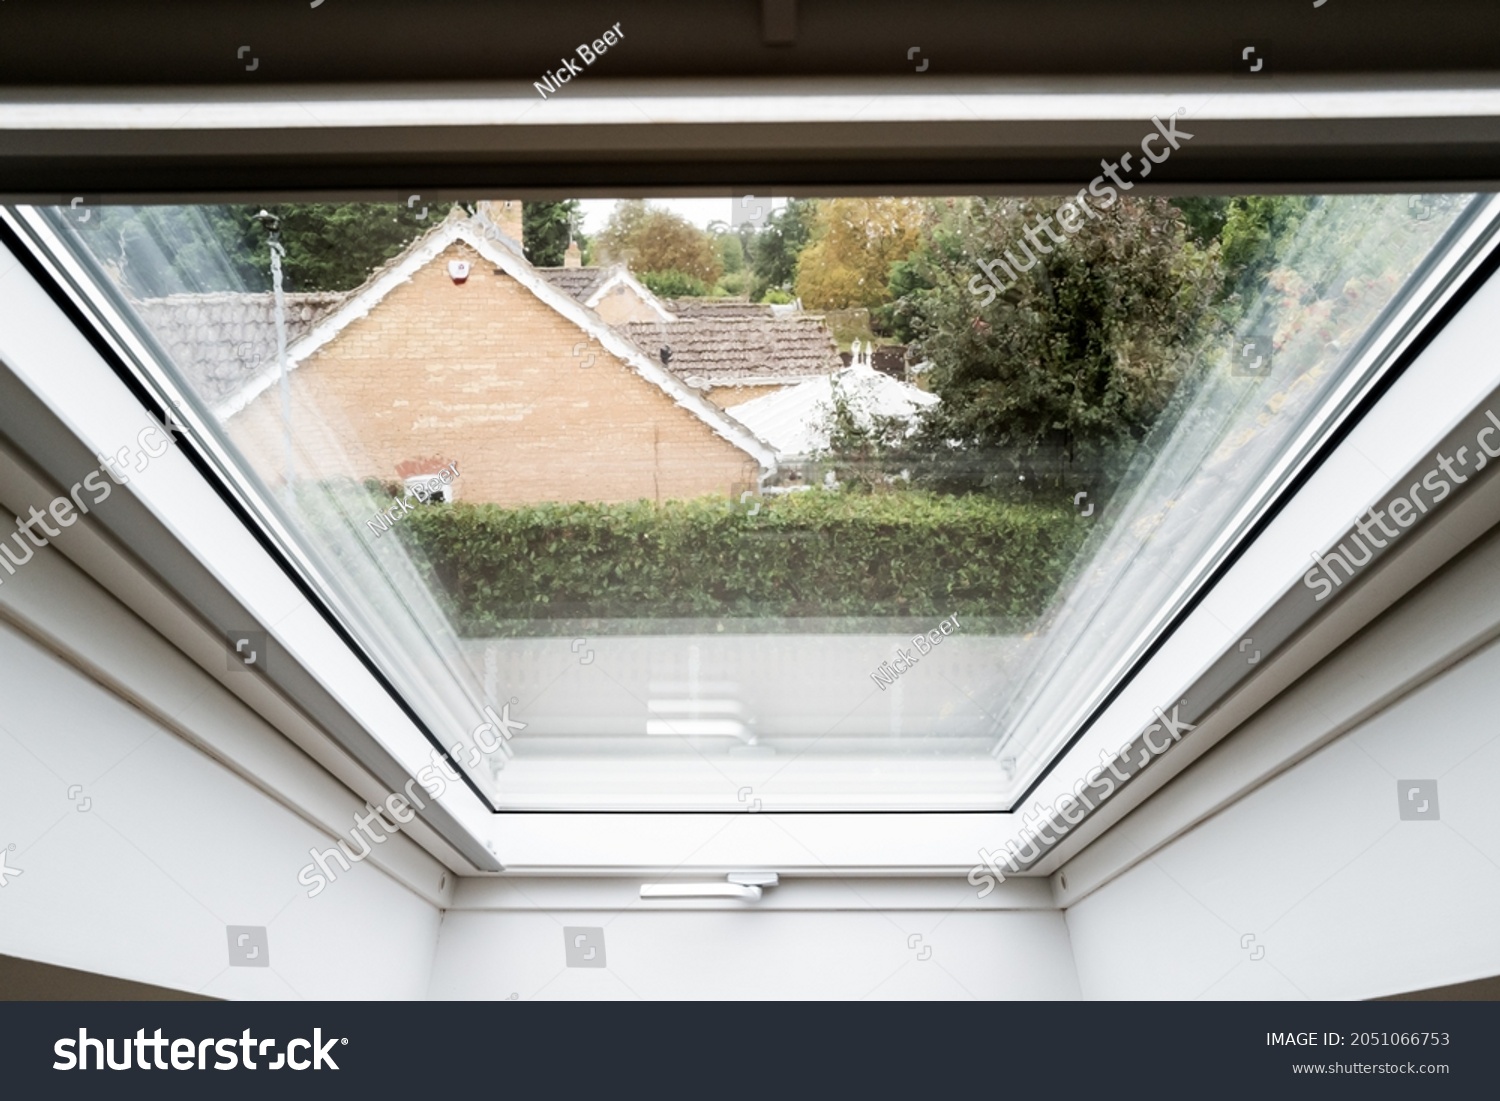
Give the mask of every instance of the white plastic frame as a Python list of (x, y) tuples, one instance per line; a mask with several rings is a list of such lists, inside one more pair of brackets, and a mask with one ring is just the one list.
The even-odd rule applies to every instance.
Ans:
[[(1169, 701), (1304, 569), (1308, 553), (1334, 535), (1500, 377), (1500, 368), (1468, 357), (1469, 348), (1481, 346), (1500, 298), (1500, 284), (1491, 282), (1469, 303), (1321, 467), (1027, 800), (1047, 804), (1096, 763), (1099, 749), (1113, 749), (1133, 735), (1154, 706)], [(722, 872), (761, 867), (793, 875), (908, 875), (960, 873), (974, 865), (981, 846), (995, 851), (1020, 832), (1019, 815), (999, 813), (754, 813), (726, 814), (491, 814), (473, 793), (454, 784), (443, 804), (512, 871), (534, 874), (644, 874)], [(431, 746), (407, 716), (185, 458), (173, 450), (131, 481), (135, 493), (261, 622), (272, 625), (286, 648), (414, 775), (430, 761)], [(0, 254), (0, 354), (82, 439), (104, 452), (134, 440), (147, 422), (144, 410), (43, 289), (11, 256)], [(1399, 330), (1409, 342), (1484, 255), (1464, 255), (1488, 231), (1500, 204), (1493, 201), (1453, 249), (1428, 271)], [(111, 313), (102, 295), (90, 294), (90, 276), (58, 250), (47, 259), (68, 269), (63, 282), (87, 311), (104, 319)], [(144, 362), (145, 352), (119, 322), (104, 329), (127, 361)], [(1390, 358), (1401, 348), (1385, 345), (1370, 354)], [(34, 230), (38, 215), (21, 211)]]

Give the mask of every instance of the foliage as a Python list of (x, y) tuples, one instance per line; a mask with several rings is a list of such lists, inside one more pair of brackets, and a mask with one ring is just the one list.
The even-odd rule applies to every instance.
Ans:
[(699, 280), (711, 287), (718, 279), (723, 270), (717, 246), (711, 236), (677, 214), (639, 199), (618, 202), (604, 229), (595, 238), (596, 251), (604, 262), (623, 262), (635, 273), (676, 271)]
[(949, 457), (956, 445), (985, 455), (993, 478), (1039, 477), (1055, 470), (1054, 463), (1093, 462), (1112, 448), (1140, 440), (1160, 415), (1188, 368), (1182, 350), (1211, 319), (1205, 311), (1219, 280), (1215, 249), (1201, 250), (1185, 238), (1182, 215), (1160, 199), (1121, 199), (1048, 250), (1003, 293), (995, 295), (976, 264), (1012, 253), (1025, 260), (1028, 228), (1045, 243), (1035, 227), (1063, 204), (1057, 199), (971, 199), (947, 207), (919, 255), (914, 280), (927, 286), (909, 295), (910, 323), (923, 355), (932, 362), (931, 388), (943, 401), (924, 415), (924, 439), (934, 456)]
[(1200, 247), (1207, 247), (1219, 238), (1223, 230), (1231, 199), (1223, 196), (1187, 196), (1170, 199), (1170, 205), (1181, 211), (1189, 238)]
[(1366, 195), (1321, 197), (1309, 200), (1295, 219), (1287, 219), (1271, 250), (1268, 269), (1256, 284), (1244, 290), (1237, 306), (1245, 316), (1241, 326), (1247, 331), (1264, 331), (1273, 335), (1275, 354), (1273, 377), (1291, 382), (1307, 372), (1320, 377), (1355, 345), (1409, 278), (1417, 261), (1432, 250), (1449, 224), (1446, 218), (1426, 220), (1413, 217), (1405, 196)]
[(846, 198), (821, 201), (812, 224), (812, 240), (798, 257), (794, 290), (808, 308), (877, 307), (887, 302), (892, 265), (907, 258), (921, 240), (923, 203), (907, 198)]
[(638, 278), (651, 292), (659, 297), (699, 297), (710, 296), (714, 289), (702, 280), (677, 270), (640, 272)]
[(748, 296), (752, 285), (752, 277), (748, 271), (741, 271), (722, 275), (714, 293), (721, 292), (727, 296), (749, 300)]
[[(747, 250), (754, 281), (751, 292), (752, 299), (761, 302), (791, 302), (798, 258), (810, 239), (812, 222), (817, 208), (816, 200), (790, 199), (786, 205), (773, 211), (769, 216), (764, 227), (750, 239)], [(771, 292), (780, 292), (774, 298)]]
[(715, 234), (715, 240), (724, 274), (736, 274), (746, 270), (746, 255), (745, 246), (740, 236), (732, 233)]
[[(265, 224), (254, 217), (262, 208), (253, 206), (100, 207), (76, 229), (97, 258), (134, 294), (145, 297), (194, 292), (265, 291), (271, 288), (268, 236)], [(342, 291), (361, 285), (372, 271), (442, 219), (445, 208), (437, 205), (410, 208), (400, 204), (335, 203), (331, 204), (278, 204), (268, 210), (280, 218), (280, 236), (285, 252), (282, 281), (287, 291)]]
[(893, 491), (904, 487), (903, 464), (910, 454), (907, 440), (912, 424), (904, 417), (874, 414), (862, 406), (857, 395), (852, 396), (843, 389), (836, 376), (833, 384), (831, 403), (823, 410), (821, 426), (827, 433), (829, 445), (821, 457), (841, 484), (855, 492)]
[(1278, 255), (1286, 247), (1316, 200), (1307, 196), (1260, 195), (1235, 197), (1228, 204), (1220, 237), (1225, 278), (1224, 293), (1244, 290), (1258, 285), (1277, 263)]
[(461, 631), (474, 635), (527, 631), (523, 621), (569, 618), (826, 617), (859, 616), (939, 618), (953, 613), (1030, 622), (1043, 611), (1088, 529), (1071, 510), (1002, 503), (980, 497), (939, 497), (915, 491), (873, 496), (815, 490), (761, 500), (756, 511), (721, 499), (617, 504), (455, 505), (413, 511), (396, 530), (431, 567)]
[(912, 328), (912, 304), (919, 293), (933, 288), (920, 257), (915, 255), (892, 264), (888, 284), (888, 301), (871, 311), (872, 328), (881, 335), (893, 337), (901, 343), (912, 343), (917, 335)]
[(833, 338), (836, 345), (841, 349), (850, 349), (854, 340), (858, 340), (865, 344), (873, 344), (873, 337), (870, 310), (862, 308), (832, 309), (823, 311), (823, 319)]
[(523, 249), (529, 262), (538, 267), (559, 267), (563, 265), (568, 244), (578, 236), (577, 227), (580, 218), (578, 199), (550, 202), (524, 202), (522, 208)]

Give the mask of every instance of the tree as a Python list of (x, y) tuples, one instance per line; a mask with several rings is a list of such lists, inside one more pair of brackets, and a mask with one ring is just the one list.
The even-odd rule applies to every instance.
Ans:
[(655, 295), (662, 298), (691, 297), (706, 297), (712, 295), (712, 288), (698, 278), (670, 269), (665, 271), (653, 272), (645, 272), (640, 275), (640, 281)]
[(252, 224), (241, 207), (142, 207), (106, 206), (94, 209), (91, 219), (74, 227), (89, 250), (124, 289), (142, 298), (197, 291), (265, 290), (270, 287), (268, 267), (257, 267), (249, 232)]
[(917, 338), (912, 328), (912, 307), (918, 293), (933, 288), (918, 253), (892, 265), (888, 282), (888, 301), (871, 312), (872, 328), (880, 335), (894, 336), (898, 341), (909, 344)]
[(533, 265), (541, 267), (558, 267), (563, 265), (568, 245), (577, 236), (576, 227), (579, 217), (579, 200), (563, 200), (552, 202), (524, 202), (522, 208), (523, 247), (526, 257)]
[[(1105, 208), (1096, 204), (1097, 220), (1082, 218), (1060, 244), (1048, 245), (1035, 227), (1054, 215), (1065, 202), (1053, 199), (961, 199), (946, 210), (918, 256), (919, 279), (931, 285), (911, 294), (911, 323), (923, 354), (932, 362), (931, 384), (943, 401), (925, 414), (922, 437), (929, 454), (951, 461), (961, 449), (994, 486), (997, 478), (1056, 476), (1060, 465), (1096, 461), (1112, 448), (1140, 441), (1162, 412), (1189, 367), (1181, 351), (1202, 325), (1213, 323), (1207, 307), (1218, 285), (1217, 249), (1199, 249), (1186, 236), (1182, 214), (1162, 200), (1124, 198)], [(1035, 262), (999, 294), (975, 261), (1031, 254), (1026, 241), (1036, 241)]]
[(920, 200), (905, 198), (844, 198), (819, 202), (812, 226), (812, 238), (796, 263), (795, 291), (807, 307), (825, 309), (856, 307), (875, 308), (886, 302), (892, 266), (908, 257), (920, 242), (924, 207)]
[(744, 246), (740, 236), (731, 233), (716, 234), (716, 242), (724, 274), (738, 274), (745, 270), (746, 263)]
[(772, 212), (764, 228), (750, 237), (747, 248), (752, 275), (751, 296), (754, 301), (791, 300), (791, 292), (796, 274), (797, 261), (811, 237), (812, 222), (817, 208), (816, 200), (790, 199), (785, 206)]
[(609, 221), (596, 238), (596, 250), (605, 262), (623, 262), (635, 273), (676, 271), (712, 286), (717, 281), (723, 269), (716, 245), (710, 235), (674, 213), (641, 200), (622, 200), (611, 214)]
[(1236, 197), (1229, 201), (1220, 238), (1225, 275), (1224, 292), (1242, 291), (1261, 282), (1265, 276), (1277, 263), (1279, 254), (1293, 237), (1312, 206), (1313, 198), (1306, 196), (1261, 195)]
[(818, 425), (828, 436), (828, 446), (818, 457), (827, 462), (840, 484), (855, 491), (870, 492), (888, 490), (906, 485), (901, 466), (909, 454), (907, 439), (912, 427), (906, 417), (878, 414), (869, 409), (858, 393), (851, 394), (834, 377), (829, 403), (820, 410)]
[(714, 292), (737, 297), (747, 296), (752, 288), (753, 278), (747, 263), (748, 241), (753, 237), (754, 229), (748, 223), (736, 228), (732, 227), (721, 221), (710, 222), (708, 230), (714, 240), (724, 270)]
[(1223, 269), (1222, 297), (1245, 292), (1260, 284), (1279, 260), (1280, 255), (1290, 244), (1315, 204), (1313, 197), (1261, 195), (1257, 196), (1193, 196), (1173, 198), (1170, 204), (1182, 212), (1190, 238), (1201, 248), (1219, 242)]
[[(267, 225), (256, 218), (262, 207), (252, 206), (103, 207), (77, 229), (92, 251), (133, 293), (147, 297), (189, 292), (266, 291), (271, 287)], [(399, 204), (338, 203), (334, 204), (278, 204), (267, 208), (280, 219), (280, 238), (286, 253), (282, 263), (284, 288), (289, 291), (342, 291), (357, 287), (376, 268), (442, 219), (446, 208), (437, 205), (415, 209)]]
[(1182, 212), (1186, 229), (1191, 239), (1201, 247), (1206, 247), (1218, 239), (1223, 229), (1230, 204), (1234, 200), (1221, 196), (1187, 196), (1170, 199), (1170, 204)]

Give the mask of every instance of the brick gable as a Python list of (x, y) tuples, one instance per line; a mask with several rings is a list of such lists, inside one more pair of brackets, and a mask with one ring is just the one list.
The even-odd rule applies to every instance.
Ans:
[[(455, 498), (512, 505), (545, 501), (618, 501), (736, 494), (757, 485), (758, 463), (707, 424), (466, 243), (456, 240), (311, 354), (291, 373), (299, 477), (374, 477), (393, 481), (403, 464), (436, 456), (459, 462)], [(261, 472), (279, 482), (281, 423), (279, 389), (272, 384), (228, 423), (245, 450), (273, 468)], [(470, 262), (469, 279), (457, 286), (447, 274), (450, 259)], [(318, 432), (317, 420), (337, 417), (345, 423), (331, 432)]]

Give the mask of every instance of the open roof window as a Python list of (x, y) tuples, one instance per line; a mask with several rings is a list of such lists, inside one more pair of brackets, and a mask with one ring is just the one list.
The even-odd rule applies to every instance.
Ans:
[(242, 484), (291, 532), (351, 630), (445, 746), (464, 740), (471, 773), (501, 810), (720, 810), (988, 810), (1008, 810), (1281, 488), (1295, 461), (1379, 361), (1387, 316), (1417, 275), (1441, 260), (1468, 196), (1093, 198), (832, 198), (783, 202), (751, 221), (722, 199), (724, 221), (703, 227), (665, 207), (628, 200), (583, 224), (569, 205), (497, 200), (461, 204), (99, 207), (86, 222), (60, 207), (46, 218), (159, 353), (158, 380), (217, 424)]

